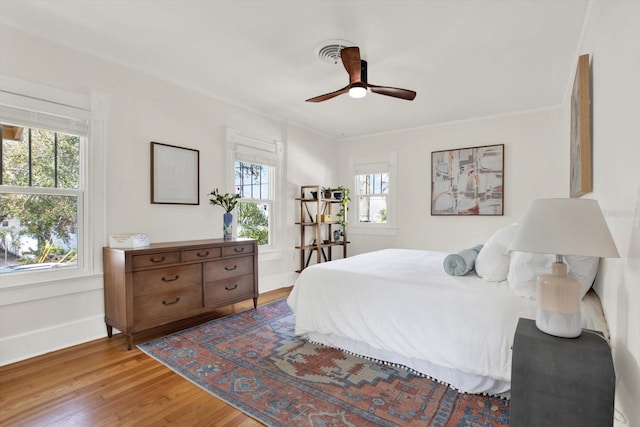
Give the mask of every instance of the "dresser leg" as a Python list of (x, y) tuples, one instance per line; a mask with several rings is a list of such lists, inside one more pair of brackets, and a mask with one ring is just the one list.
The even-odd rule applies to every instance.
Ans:
[(133, 342), (133, 336), (131, 333), (130, 335), (126, 335), (127, 345), (127, 350), (132, 350)]
[(108, 338), (112, 338), (113, 334), (113, 328), (112, 326), (107, 324), (106, 326), (107, 330)]
[(257, 308), (258, 297), (254, 297), (253, 300), (254, 309)]

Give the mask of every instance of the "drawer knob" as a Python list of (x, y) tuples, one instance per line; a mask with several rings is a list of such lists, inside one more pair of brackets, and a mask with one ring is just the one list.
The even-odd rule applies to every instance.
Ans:
[(197, 254), (198, 257), (207, 257), (210, 253), (211, 252), (207, 251), (203, 253), (199, 252)]
[(237, 289), (238, 285), (237, 283), (232, 287), (226, 287), (225, 285), (225, 289), (228, 291), (231, 291)]
[(224, 267), (226, 271), (232, 271), (237, 269), (237, 265), (232, 266), (234, 267), (230, 267), (226, 266)]
[(150, 258), (150, 262), (155, 263), (163, 262), (165, 260), (165, 256), (162, 256), (158, 259), (157, 259), (153, 257)]
[(234, 252), (239, 253), (243, 252), (245, 248), (243, 247), (236, 247), (235, 249), (234, 247)]
[(175, 277), (171, 279), (168, 279), (163, 276), (161, 279), (162, 281), (166, 283), (166, 282), (170, 282), (175, 281), (179, 279), (179, 275), (175, 275)]
[(180, 299), (178, 296), (175, 300), (175, 301), (168, 302), (165, 300), (162, 301), (163, 305), (172, 305), (177, 303), (181, 300)]

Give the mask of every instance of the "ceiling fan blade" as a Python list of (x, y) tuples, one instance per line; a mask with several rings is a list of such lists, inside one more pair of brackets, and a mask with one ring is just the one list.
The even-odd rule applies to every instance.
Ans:
[(411, 90), (392, 87), (378, 86), (370, 84), (367, 85), (371, 92), (384, 95), (407, 100), (414, 100), (417, 94), (416, 92)]
[(344, 66), (349, 75), (350, 79), (350, 83), (361, 82), (361, 61), (360, 52), (358, 47), (348, 47), (344, 48), (340, 51), (340, 55)]
[(348, 93), (350, 85), (348, 85), (343, 88), (333, 92), (314, 97), (306, 100), (306, 102), (321, 102), (335, 97), (345, 93)]

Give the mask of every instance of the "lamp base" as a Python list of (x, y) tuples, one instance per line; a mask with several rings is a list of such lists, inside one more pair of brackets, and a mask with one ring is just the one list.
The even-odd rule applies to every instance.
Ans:
[(582, 331), (580, 310), (581, 292), (580, 282), (574, 277), (567, 274), (567, 267), (558, 255), (558, 260), (552, 264), (552, 274), (543, 274), (539, 276), (537, 281), (538, 305), (536, 316), (536, 325), (538, 329), (550, 335), (566, 338), (574, 338), (580, 336)]
[(536, 314), (536, 327), (547, 334), (564, 338), (575, 338), (581, 335), (582, 330), (581, 323), (581, 313), (564, 313), (549, 311), (542, 308), (538, 307)]

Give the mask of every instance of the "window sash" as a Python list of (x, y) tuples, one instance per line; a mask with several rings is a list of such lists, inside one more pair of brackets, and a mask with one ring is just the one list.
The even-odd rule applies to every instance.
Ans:
[[(89, 255), (87, 252), (85, 242), (87, 242), (85, 217), (85, 192), (86, 185), (85, 168), (86, 157), (85, 148), (88, 143), (88, 121), (59, 116), (42, 112), (30, 111), (5, 105), (0, 105), (0, 123), (38, 130), (70, 135), (79, 137), (78, 167), (79, 171), (77, 188), (43, 187), (30, 183), (26, 185), (0, 185), (0, 194), (15, 194), (76, 197), (76, 234), (75, 238), (76, 244), (76, 263), (64, 266), (66, 270), (75, 270), (80, 271), (84, 270)], [(45, 274), (59, 269), (43, 269), (11, 272), (10, 276), (30, 274), (34, 275)], [(30, 164), (26, 166), (30, 170), (35, 166)], [(41, 102), (46, 104), (46, 100)]]

